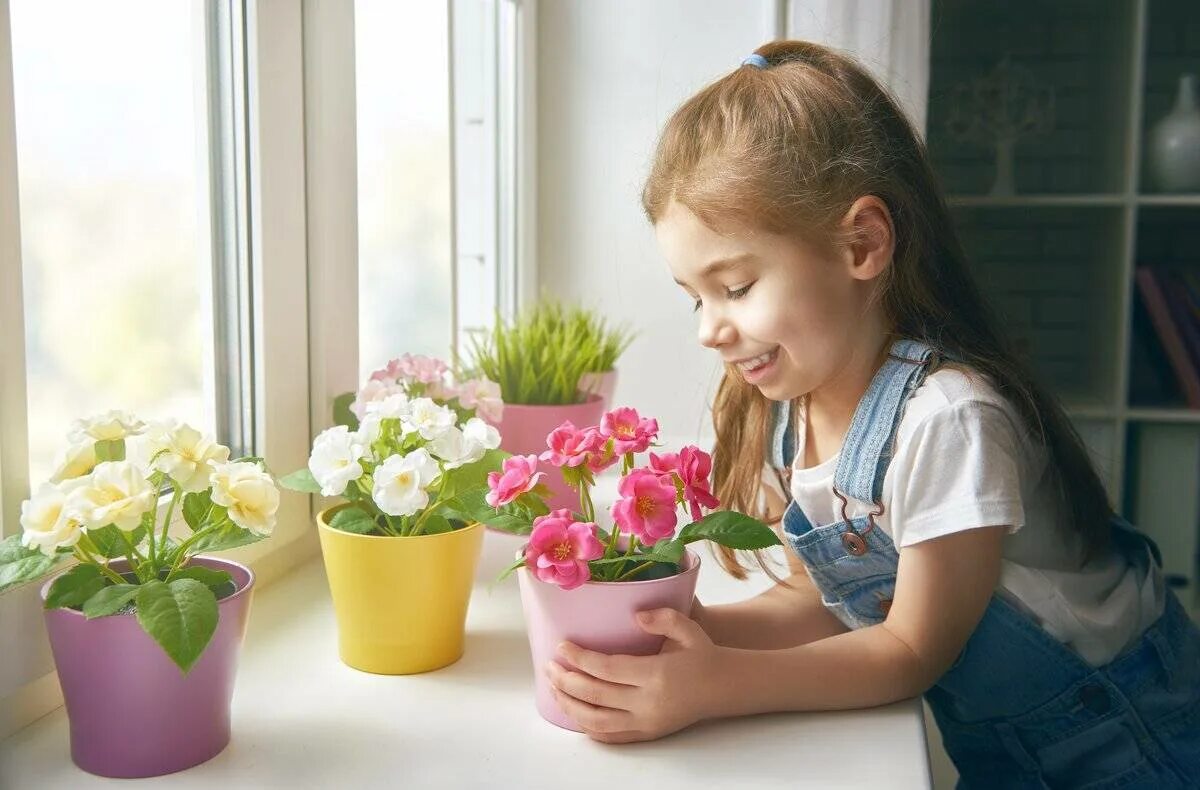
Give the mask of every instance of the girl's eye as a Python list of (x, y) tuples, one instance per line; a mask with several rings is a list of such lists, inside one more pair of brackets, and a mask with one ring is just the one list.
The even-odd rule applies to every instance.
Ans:
[(727, 297), (733, 300), (739, 299), (745, 296), (752, 287), (753, 283), (750, 283), (738, 289), (727, 290)]

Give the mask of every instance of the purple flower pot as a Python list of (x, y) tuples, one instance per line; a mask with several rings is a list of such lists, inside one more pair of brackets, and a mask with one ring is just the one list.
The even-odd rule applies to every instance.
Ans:
[[(82, 770), (101, 776), (127, 778), (157, 776), (183, 770), (214, 757), (230, 740), (230, 711), (238, 657), (247, 624), (254, 579), (252, 571), (239, 563), (200, 556), (189, 563), (230, 572), (237, 589), (232, 595), (218, 601), (219, 622), (208, 646), (186, 676), (152, 638), (143, 631), (134, 614), (123, 614), (87, 620), (81, 612), (69, 609), (46, 609), (44, 616), (69, 720), (72, 759)], [(44, 585), (41, 592), (44, 601), (53, 579)]]

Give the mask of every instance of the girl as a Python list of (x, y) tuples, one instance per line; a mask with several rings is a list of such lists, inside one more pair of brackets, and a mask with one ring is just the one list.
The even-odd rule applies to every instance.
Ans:
[[(1036, 384), (1005, 338), (974, 284), (921, 143), (892, 99), (854, 61), (812, 43), (778, 42), (763, 46), (739, 67), (686, 102), (666, 124), (642, 200), (674, 279), (696, 303), (700, 343), (717, 351), (727, 364), (714, 406), (716, 488), (727, 506), (781, 522), (792, 574), (765, 594), (738, 604), (694, 608), (691, 619), (670, 610), (643, 612), (642, 626), (668, 639), (657, 657), (605, 656), (564, 643), (560, 656), (577, 671), (547, 666), (561, 705), (598, 741), (623, 742), (656, 738), (704, 719), (756, 713), (876, 706), (924, 693), (942, 732), (945, 746), (967, 786), (1200, 786), (1200, 633), (1163, 583), (1157, 546), (1114, 513), (1082, 444), (1058, 404)], [(721, 562), (738, 578), (746, 574), (731, 552)]]

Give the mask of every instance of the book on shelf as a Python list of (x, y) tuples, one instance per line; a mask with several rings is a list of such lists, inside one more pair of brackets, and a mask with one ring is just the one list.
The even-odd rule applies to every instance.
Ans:
[(1181, 389), (1188, 409), (1200, 409), (1200, 323), (1193, 311), (1187, 280), (1159, 267), (1139, 266), (1135, 273), (1136, 284), (1147, 313)]

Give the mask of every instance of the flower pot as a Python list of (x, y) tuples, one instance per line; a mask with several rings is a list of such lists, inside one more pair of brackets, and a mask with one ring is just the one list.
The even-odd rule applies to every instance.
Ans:
[(681, 570), (676, 576), (644, 581), (622, 582), (588, 582), (572, 590), (564, 590), (555, 585), (541, 581), (523, 568), (517, 571), (534, 672), (536, 709), (546, 720), (561, 727), (577, 731), (582, 730), (557, 704), (544, 668), (551, 658), (568, 667), (567, 663), (556, 656), (557, 645), (565, 640), (590, 650), (611, 654), (654, 655), (661, 649), (665, 637), (648, 633), (635, 620), (636, 612), (659, 608), (673, 608), (686, 614), (691, 611), (700, 564), (699, 556), (688, 549)]
[[(218, 601), (219, 623), (205, 651), (186, 676), (168, 657), (161, 647), (143, 631), (134, 614), (120, 614), (88, 620), (81, 612), (70, 609), (45, 609), (44, 617), (69, 720), (72, 759), (83, 771), (107, 777), (128, 778), (157, 776), (183, 770), (212, 758), (230, 742), (230, 710), (238, 657), (246, 628), (254, 582), (250, 569), (233, 561), (197, 556), (190, 563), (231, 573), (237, 589), (234, 593)], [(54, 579), (40, 590), (44, 600)], [(122, 563), (112, 563), (120, 571)]]
[(603, 411), (608, 410), (612, 405), (618, 375), (616, 368), (602, 372), (591, 372), (583, 374), (580, 379), (578, 385), (579, 390), (598, 395), (604, 404)]
[[(548, 449), (546, 436), (568, 419), (579, 428), (598, 424), (605, 410), (605, 401), (598, 395), (592, 394), (583, 403), (560, 405), (533, 405), (505, 403), (502, 420), (496, 426), (501, 435), (501, 449), (515, 455), (539, 455)], [(576, 511), (579, 507), (579, 493), (564, 483), (558, 470), (551, 468), (544, 481), (554, 494), (546, 501), (551, 509), (566, 508)]]
[(338, 626), (340, 659), (349, 666), (367, 672), (393, 675), (425, 672), (452, 664), (462, 656), (466, 615), (484, 530), (478, 523), (451, 532), (411, 537), (369, 536), (344, 532), (328, 527), (328, 520), (343, 504), (322, 511), (317, 517), (321, 547)]

